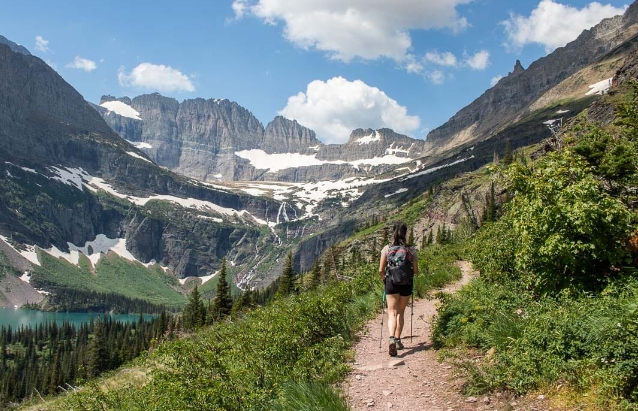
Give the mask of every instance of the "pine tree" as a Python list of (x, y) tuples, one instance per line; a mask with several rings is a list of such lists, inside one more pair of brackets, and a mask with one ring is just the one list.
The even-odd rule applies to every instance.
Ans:
[(102, 372), (107, 369), (109, 358), (109, 354), (107, 344), (106, 327), (103, 319), (97, 319), (94, 324), (93, 337), (90, 342), (87, 351), (87, 360), (88, 376), (93, 377), (97, 376)]
[(503, 158), (503, 162), (506, 166), (512, 163), (514, 159), (511, 146), (509, 139), (506, 142), (505, 149), (505, 153)]
[(201, 298), (197, 285), (196, 285), (190, 295), (189, 300), (184, 309), (183, 318), (184, 329), (189, 330), (195, 330), (203, 326), (206, 318), (204, 304)]
[(310, 284), (310, 289), (314, 289), (318, 288), (321, 283), (321, 267), (319, 263), (319, 258), (317, 258), (313, 264), (312, 268)]
[(226, 263), (225, 257), (222, 262), (222, 267), (219, 276), (219, 280), (217, 284), (216, 292), (209, 315), (209, 318), (216, 320), (231, 314), (233, 305), (230, 286), (226, 278), (227, 274)]
[(412, 245), (414, 245), (414, 231), (412, 226), (408, 235), (407, 242), (407, 244)]
[(284, 297), (289, 295), (295, 292), (295, 273), (292, 266), (292, 252), (289, 252), (286, 260), (284, 269), (282, 274), (279, 280), (279, 286), (277, 292), (278, 296)]
[(428, 234), (427, 243), (429, 245), (433, 244), (434, 242), (433, 234), (433, 230), (431, 229)]

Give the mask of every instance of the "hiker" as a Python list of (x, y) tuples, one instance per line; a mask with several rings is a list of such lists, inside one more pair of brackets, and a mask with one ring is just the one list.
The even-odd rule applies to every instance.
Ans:
[(418, 273), (417, 252), (415, 248), (407, 243), (406, 237), (407, 233), (407, 225), (402, 222), (396, 222), (393, 228), (393, 241), (382, 249), (379, 268), (379, 275), (384, 282), (388, 313), (388, 327), (390, 336), (389, 347), (389, 356), (397, 356), (397, 350), (405, 349), (401, 340), (401, 335), (404, 324), (404, 313), (413, 291), (413, 277)]

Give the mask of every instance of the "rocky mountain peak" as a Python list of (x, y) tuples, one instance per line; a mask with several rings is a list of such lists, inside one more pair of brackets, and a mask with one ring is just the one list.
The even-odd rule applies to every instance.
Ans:
[(599, 60), (617, 47), (638, 35), (638, 7), (635, 2), (623, 15), (605, 19), (589, 30), (585, 30), (573, 41), (530, 64), (525, 70), (517, 60), (513, 72), (453, 116), (444, 124), (431, 131), (427, 137), (427, 152), (432, 156), (468, 144), (488, 138), (522, 115), (524, 115), (531, 104), (548, 91), (577, 72)]
[(520, 61), (520, 60), (517, 59), (514, 67), (513, 72), (508, 73), (508, 75), (515, 75), (523, 73), (525, 70)]
[(24, 55), (31, 56), (31, 53), (24, 47), (15, 43), (0, 35), (0, 44), (3, 44), (9, 46), (9, 48), (13, 51)]
[(266, 153), (280, 153), (291, 152), (306, 153), (312, 147), (316, 149), (323, 145), (317, 138), (314, 131), (301, 125), (295, 120), (290, 120), (282, 116), (277, 116), (266, 126), (262, 148)]

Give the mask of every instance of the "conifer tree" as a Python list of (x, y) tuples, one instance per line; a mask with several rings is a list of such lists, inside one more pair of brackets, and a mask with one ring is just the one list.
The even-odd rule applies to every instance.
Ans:
[(277, 293), (279, 296), (284, 297), (289, 295), (295, 292), (295, 273), (292, 266), (292, 252), (289, 252), (286, 260), (284, 269), (282, 274), (279, 280), (279, 285)]
[(433, 230), (431, 229), (428, 234), (427, 243), (429, 245), (433, 244), (434, 242), (433, 234)]
[(410, 231), (408, 235), (407, 242), (407, 244), (412, 245), (414, 245), (414, 231), (412, 226), (411, 225)]
[(319, 263), (319, 258), (317, 258), (313, 264), (311, 273), (310, 284), (310, 289), (314, 289), (318, 288), (321, 283), (321, 267)]
[(503, 158), (503, 162), (506, 166), (512, 163), (514, 159), (511, 146), (509, 139), (506, 142), (505, 149), (505, 153)]
[(222, 267), (219, 275), (219, 279), (217, 285), (215, 297), (213, 301), (211, 309), (209, 313), (209, 318), (216, 320), (231, 314), (233, 303), (231, 293), (230, 286), (226, 278), (227, 275), (226, 260), (225, 257), (222, 262)]
[(87, 362), (88, 374), (92, 377), (98, 376), (101, 372), (107, 369), (109, 354), (107, 346), (107, 341), (105, 321), (101, 319), (96, 319), (94, 327), (93, 337), (90, 342), (87, 353), (88, 357)]
[(206, 318), (204, 304), (201, 298), (197, 285), (196, 285), (190, 295), (189, 300), (184, 310), (183, 316), (184, 326), (185, 330), (195, 330), (203, 326)]

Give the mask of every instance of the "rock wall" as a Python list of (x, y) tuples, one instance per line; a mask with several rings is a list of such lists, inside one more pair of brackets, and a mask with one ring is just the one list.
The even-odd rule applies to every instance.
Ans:
[(594, 27), (584, 31), (577, 39), (534, 62), (525, 70), (517, 60), (514, 70), (469, 105), (458, 112), (443, 125), (431, 131), (426, 138), (428, 154), (436, 154), (463, 144), (482, 140), (501, 130), (522, 114), (527, 107), (547, 91), (581, 69), (595, 62), (603, 56), (638, 33), (638, 4), (634, 3), (627, 10), (624, 15), (606, 19)]

